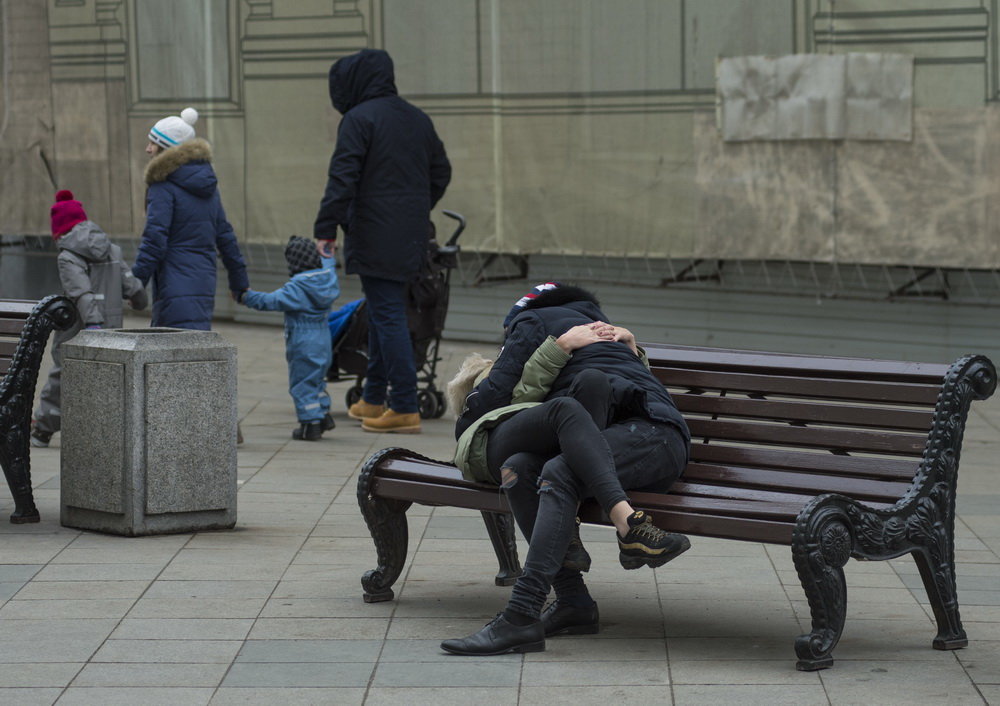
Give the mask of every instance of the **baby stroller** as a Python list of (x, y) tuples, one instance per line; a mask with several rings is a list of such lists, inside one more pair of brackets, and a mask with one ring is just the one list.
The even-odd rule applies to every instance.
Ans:
[[(439, 245), (433, 233), (429, 245), (426, 271), (408, 285), (407, 300), (407, 318), (417, 374), (417, 398), (419, 415), (424, 419), (440, 418), (445, 413), (446, 405), (444, 394), (435, 387), (436, 366), (440, 359), (439, 348), (448, 308), (451, 270), (457, 266), (458, 240), (466, 225), (465, 217), (455, 211), (443, 210), (444, 215), (459, 222), (456, 229), (444, 245)], [(346, 393), (345, 402), (348, 407), (361, 399), (368, 362), (368, 317), (364, 299), (347, 304), (330, 315), (331, 333), (333, 341), (333, 361), (327, 373), (327, 380), (333, 382), (343, 380), (342, 372), (355, 378), (354, 384)]]

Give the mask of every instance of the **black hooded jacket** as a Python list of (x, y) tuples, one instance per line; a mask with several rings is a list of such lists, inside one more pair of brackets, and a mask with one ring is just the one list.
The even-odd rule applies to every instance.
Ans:
[[(544, 292), (530, 302), (510, 323), (503, 347), (488, 376), (468, 397), (466, 410), (456, 423), (456, 437), (482, 415), (494, 409), (510, 404), (513, 390), (520, 379), (524, 364), (539, 345), (550, 335), (557, 338), (574, 326), (608, 320), (592, 294), (578, 287), (562, 286), (556, 289)], [(575, 351), (554, 382), (548, 398), (566, 395), (575, 375), (584, 369), (594, 368), (605, 372), (609, 377), (617, 409), (614, 414), (618, 420), (632, 415), (670, 424), (680, 429), (686, 441), (690, 441), (690, 433), (682, 416), (668, 392), (625, 343), (608, 341), (593, 343)]]
[(406, 282), (419, 272), (427, 251), (431, 209), (443, 195), (451, 177), (451, 169), (444, 147), (427, 115), (397, 95), (392, 60), (385, 51), (366, 49), (338, 60), (329, 71), (329, 87), (332, 104), (343, 116), (339, 126), (336, 146), (330, 162), (328, 183), (314, 227), (315, 238), (336, 239), (338, 225), (345, 231), (344, 252), (347, 272)]

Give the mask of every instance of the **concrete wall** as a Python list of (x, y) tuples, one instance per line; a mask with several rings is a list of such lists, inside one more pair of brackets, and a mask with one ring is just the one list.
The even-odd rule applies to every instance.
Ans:
[[(213, 143), (225, 206), (244, 243), (281, 243), (290, 233), (310, 234), (339, 120), (327, 97), (326, 74), (332, 60), (365, 46), (384, 47), (395, 57), (400, 92), (431, 114), (454, 162), (455, 180), (441, 206), (464, 212), (471, 222), (462, 245), (483, 251), (651, 258), (773, 259), (976, 267), (1000, 267), (995, 241), (996, 185), (997, 14), (994, 0), (837, 0), (781, 0), (171, 0), (178, 26), (149, 33), (157, 0), (0, 0), (3, 6), (5, 127), (0, 136), (0, 227), (3, 233), (45, 233), (51, 193), (57, 188), (73, 188), (93, 217), (115, 235), (135, 237), (143, 230), (143, 139), (153, 121), (193, 104), (202, 114), (197, 130)], [(714, 122), (716, 57), (850, 51), (894, 52), (914, 55), (914, 138), (908, 143), (833, 141), (724, 143)], [(189, 75), (199, 61), (207, 66), (205, 77)]]

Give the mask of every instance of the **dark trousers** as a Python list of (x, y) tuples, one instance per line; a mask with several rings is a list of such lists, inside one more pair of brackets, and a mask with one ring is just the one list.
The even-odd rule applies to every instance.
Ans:
[(379, 405), (386, 402), (388, 389), (388, 407), (398, 413), (414, 413), (418, 411), (416, 371), (406, 312), (406, 283), (361, 275), (362, 287), (366, 298), (369, 320), (368, 365), (362, 399), (369, 403)]
[[(551, 586), (558, 596), (578, 596), (588, 594), (581, 572), (561, 568), (572, 532), (578, 505), (583, 498), (595, 496), (606, 511), (619, 500), (627, 499), (626, 494), (601, 496), (603, 484), (593, 487), (580, 477), (576, 467), (563, 452), (547, 459), (537, 453), (515, 456), (517, 480), (503, 486), (515, 521), (529, 543), (523, 574), (514, 586), (508, 608), (529, 616), (538, 617)], [(652, 487), (665, 490), (683, 471), (687, 455), (687, 445), (680, 431), (671, 425), (633, 416), (612, 424), (600, 434), (612, 455), (612, 468), (619, 490)], [(526, 413), (522, 411), (496, 428), (501, 429)]]
[[(522, 576), (516, 581), (508, 608), (530, 616), (539, 615), (553, 580), (563, 561), (572, 532), (579, 498), (595, 496), (606, 510), (627, 498), (616, 474), (611, 450), (601, 432), (607, 424), (613, 405), (611, 387), (606, 376), (598, 370), (585, 370), (575, 378), (567, 396), (554, 398), (538, 406), (520, 412), (490, 431), (487, 447), (487, 464), (496, 481), (504, 486), (516, 522), (529, 543)], [(502, 479), (506, 468), (513, 471), (506, 482)]]

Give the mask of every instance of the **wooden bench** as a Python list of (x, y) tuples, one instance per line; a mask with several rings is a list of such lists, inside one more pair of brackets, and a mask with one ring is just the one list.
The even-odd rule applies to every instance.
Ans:
[[(659, 527), (684, 534), (788, 545), (811, 609), (812, 630), (796, 639), (797, 669), (808, 671), (829, 667), (846, 618), (846, 587), (843, 568), (849, 558), (879, 560), (913, 554), (938, 623), (934, 649), (956, 649), (968, 644), (959, 616), (954, 567), (954, 514), (956, 482), (964, 426), (971, 401), (989, 398), (996, 386), (996, 370), (988, 358), (970, 355), (945, 365), (644, 344), (654, 374), (667, 386), (688, 422), (693, 436), (691, 462), (669, 494), (629, 492), (633, 505), (650, 513)], [(494, 486), (466, 482), (455, 467), (394, 447), (374, 454), (366, 463), (359, 478), (358, 499), (378, 552), (378, 567), (362, 576), (365, 601), (389, 600), (407, 554), (406, 510), (412, 502), (481, 510), (500, 565), (497, 584), (510, 585), (520, 572), (511, 520), (504, 495)], [(585, 523), (610, 524), (592, 500), (581, 507), (580, 516)]]
[(49, 335), (53, 329), (67, 330), (76, 320), (77, 312), (73, 303), (66, 296), (52, 295), (39, 302), (20, 300), (0, 300), (0, 401), (0, 462), (15, 503), (15, 510), (9, 520), (15, 524), (39, 522), (39, 515), (34, 503), (30, 475), (29, 437), (32, 408), (39, 369)]

